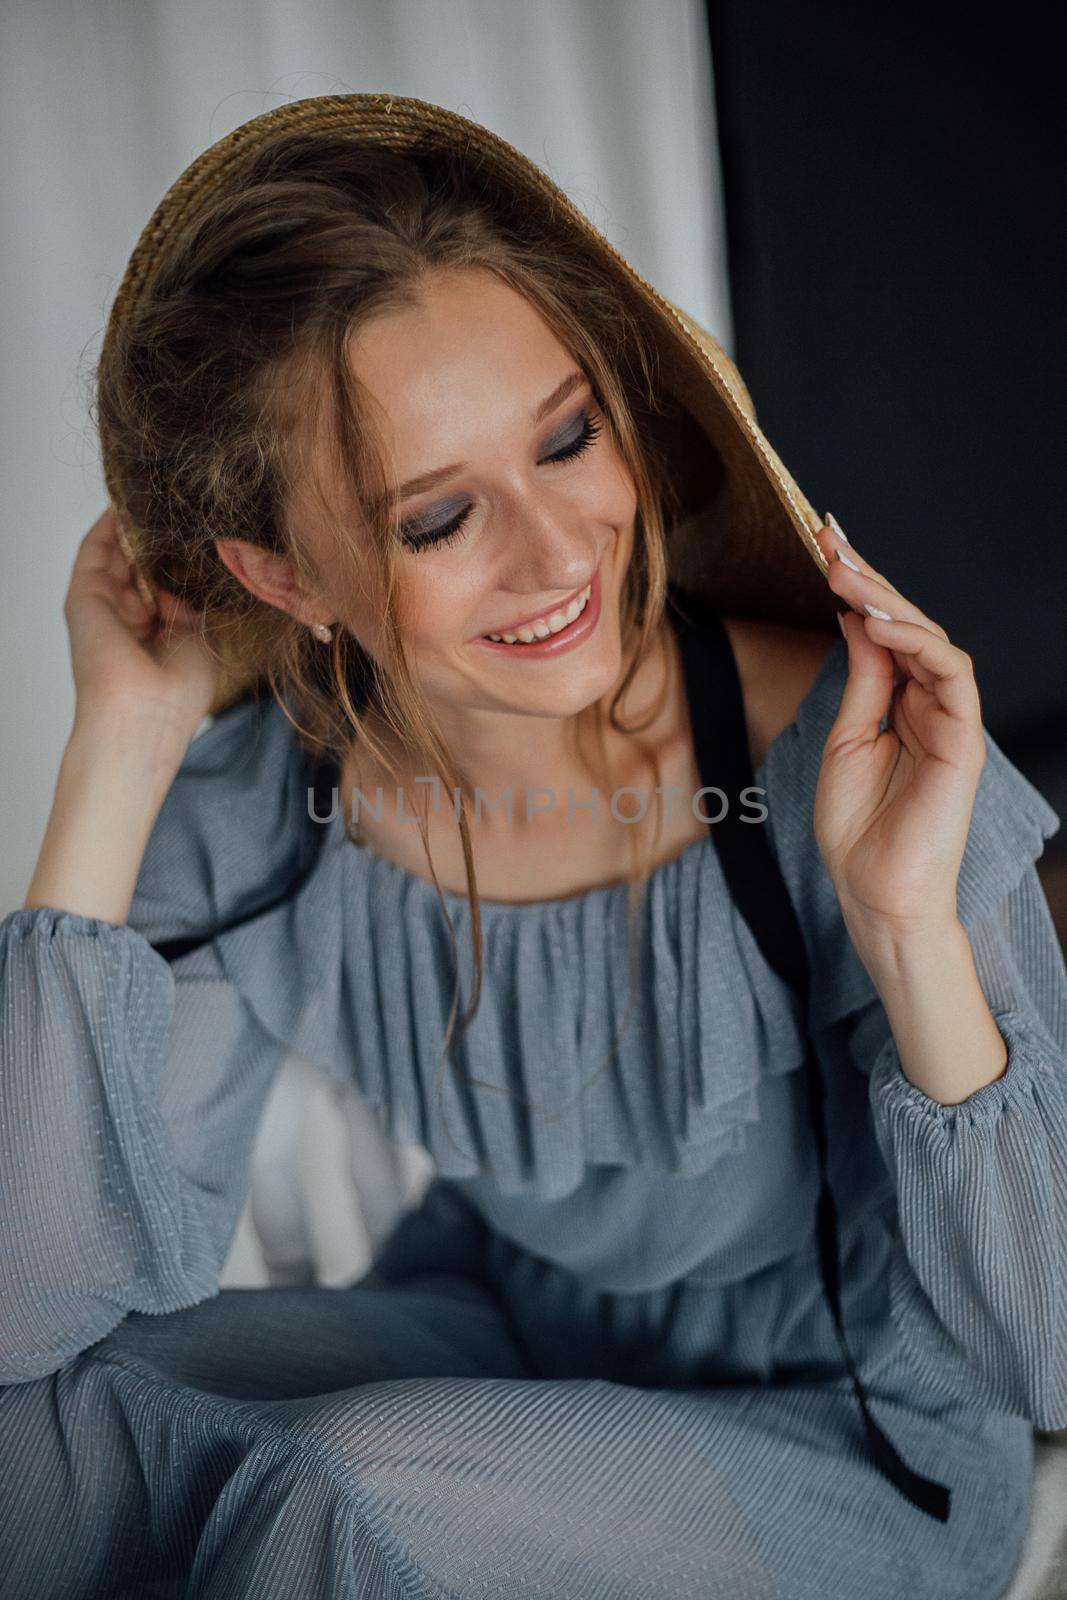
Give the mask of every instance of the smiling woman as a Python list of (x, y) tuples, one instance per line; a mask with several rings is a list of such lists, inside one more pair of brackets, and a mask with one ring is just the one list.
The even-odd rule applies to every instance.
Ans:
[[(101, 438), (113, 505), (82, 541), (66, 601), (78, 710), (27, 904), (0, 923), (0, 1159), (5, 1203), (0, 1278), (0, 1571), (14, 1600), (176, 1593), (212, 1600), (401, 1600), (414, 1594), (535, 1599), (997, 1600), (1025, 1534), (1033, 1428), (1067, 1424), (1067, 980), (1033, 865), (1057, 817), (983, 732), (970, 661), (920, 607), (816, 515), (764, 436), (725, 352), (641, 279), (535, 167), (485, 129), (423, 102), (359, 95), (295, 103), (237, 130), (184, 173), (146, 227), (113, 308), (99, 373)], [(436, 1179), (360, 1282), (342, 1290), (216, 1291), (242, 1205), (256, 1126), (276, 1072), (290, 1053), (366, 1096), (391, 1136), (428, 1149)], [(320, 799), (392, 777), (424, 797), (419, 831), (374, 823), (369, 850)], [(525, 786), (567, 795), (567, 810), (478, 819), (477, 796)], [(667, 802), (635, 820), (613, 801), (641, 785)], [(466, 935), (473, 958), (472, 1001), (456, 1025)], [(432, 814), (434, 780), (459, 802)]]
[[(458, 151), (427, 139), (415, 154), (311, 140), (291, 131), (270, 140), (251, 162), (240, 190), (219, 192), (196, 229), (173, 240), (155, 292), (100, 364), (100, 409), (113, 467), (148, 529), (141, 566), (237, 641), (247, 674), (265, 677), (293, 708), (301, 739), (316, 756), (368, 770), (414, 797), (429, 876), (434, 877), (428, 790), (411, 784), (412, 772), (466, 797), (437, 853), (460, 851), (473, 907), (474, 994), (457, 1027), (461, 1035), (478, 1007), (483, 961), (469, 802), (506, 780), (557, 789), (583, 782), (610, 793), (638, 760), (649, 788), (660, 782), (662, 749), (639, 734), (652, 723), (678, 737), (680, 675), (667, 669), (665, 521), (679, 500), (647, 422), (666, 409), (641, 326), (582, 254), (562, 251), (543, 215), (516, 215), (509, 195), (467, 169)], [(592, 842), (593, 858), (629, 879), (633, 901), (664, 843), (657, 811), (647, 825)], [(140, 440), (142, 384), (153, 383), (155, 449), (187, 464), (181, 489), (160, 483)], [(192, 368), (178, 382), (182, 351), (212, 349), (209, 368), (197, 357), (196, 380), (234, 397), (229, 409), (197, 402)], [(258, 221), (267, 205), (275, 217), (299, 216), (264, 233)], [(246, 346), (249, 307), (256, 308), (255, 365)], [(312, 628), (332, 631), (327, 662)]]

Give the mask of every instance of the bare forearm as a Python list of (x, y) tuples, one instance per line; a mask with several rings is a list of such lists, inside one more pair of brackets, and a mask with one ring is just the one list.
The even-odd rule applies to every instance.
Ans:
[(90, 719), (76, 724), (63, 754), (50, 817), (23, 908), (49, 906), (116, 923), (126, 922), (148, 838), (189, 741), (178, 734), (166, 719), (148, 713), (127, 718)]
[(904, 941), (867, 941), (858, 951), (882, 999), (906, 1077), (927, 1096), (945, 1105), (957, 1104), (1003, 1075), (1007, 1065), (1007, 1047), (986, 1002), (977, 974), (971, 946), (965, 929), (958, 921), (947, 928), (912, 936)]
[(982, 992), (966, 927), (957, 922), (944, 929), (914, 935), (906, 941), (853, 940), (885, 1008), (905, 1076), (926, 1095), (945, 1106), (954, 1106), (1004, 1075), (1009, 1052)]

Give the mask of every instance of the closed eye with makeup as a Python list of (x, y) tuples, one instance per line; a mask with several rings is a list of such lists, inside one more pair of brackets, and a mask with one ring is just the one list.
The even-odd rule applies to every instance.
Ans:
[[(456, 542), (462, 537), (474, 509), (469, 499), (461, 502), (458, 508), (454, 499), (430, 507), (415, 517), (402, 520), (398, 526), (398, 536), (405, 547), (415, 553), (438, 549)], [(553, 429), (537, 453), (538, 464), (551, 468), (577, 461), (595, 442), (603, 429), (602, 412), (594, 397), (560, 425)], [(585, 383), (585, 379), (575, 372), (565, 381)]]

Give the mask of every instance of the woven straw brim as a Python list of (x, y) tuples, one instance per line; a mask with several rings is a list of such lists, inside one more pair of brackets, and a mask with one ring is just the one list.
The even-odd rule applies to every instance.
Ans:
[[(674, 582), (711, 603), (721, 614), (761, 617), (802, 627), (834, 630), (837, 601), (825, 582), (826, 563), (813, 535), (822, 522), (760, 429), (751, 399), (734, 364), (707, 330), (648, 283), (544, 172), (503, 139), (473, 121), (419, 99), (377, 93), (305, 98), (252, 119), (204, 151), (176, 180), (159, 204), (134, 249), (114, 301), (105, 335), (105, 351), (148, 290), (165, 242), (191, 224), (210, 195), (235, 182), (264, 137), (287, 132), (338, 135), (403, 151), (427, 131), (473, 150), (531, 206), (545, 212), (561, 235), (600, 266), (648, 335), (662, 388), (686, 414), (657, 441), (682, 496), (684, 515), (669, 531), (669, 573)], [(105, 480), (126, 554), (134, 565), (143, 597), (154, 607), (153, 585), (141, 566), (138, 530), (125, 503), (106, 430), (100, 430)], [(221, 679), (212, 709), (216, 713), (252, 686), (248, 667), (232, 654), (223, 656)]]

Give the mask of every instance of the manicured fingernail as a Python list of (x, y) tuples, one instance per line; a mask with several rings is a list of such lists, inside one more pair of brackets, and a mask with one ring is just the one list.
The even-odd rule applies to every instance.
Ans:
[(880, 620), (893, 620), (889, 614), (882, 610), (869, 604), (865, 604), (865, 609), (869, 615)]
[(850, 569), (860, 574), (861, 569), (855, 561), (845, 552), (839, 550), (836, 554), (838, 559)]
[(835, 517), (831, 512), (826, 513), (826, 520), (838, 537), (846, 544), (850, 543), (846, 535)]
[(841, 632), (847, 643), (848, 641), (847, 631), (844, 622), (844, 614), (839, 611), (836, 614), (840, 629)]

